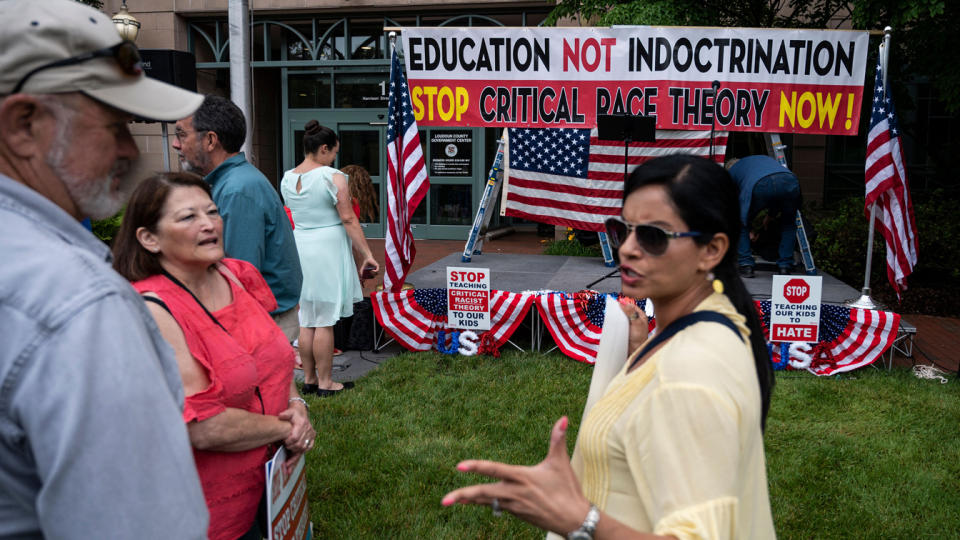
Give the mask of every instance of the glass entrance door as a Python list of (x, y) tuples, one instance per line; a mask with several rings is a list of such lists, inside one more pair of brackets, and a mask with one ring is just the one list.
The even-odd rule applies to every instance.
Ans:
[(361, 221), (365, 236), (369, 238), (382, 238), (385, 232), (384, 219), (387, 210), (384, 206), (385, 156), (384, 142), (386, 129), (385, 114), (374, 110), (359, 109), (343, 111), (328, 110), (289, 110), (289, 136), (290, 146), (285, 153), (285, 169), (293, 168), (303, 160), (303, 151), (302, 146), (304, 127), (309, 120), (315, 119), (336, 132), (340, 141), (340, 150), (337, 161), (333, 166), (337, 168), (342, 168), (348, 165), (359, 165), (369, 172), (373, 186), (376, 200), (380, 208), (375, 221)]
[[(493, 156), (485, 156), (483, 131), (475, 128), (429, 128), (420, 130), (421, 142), (431, 184), (428, 193), (411, 217), (411, 228), (415, 238), (466, 240), (485, 184), (485, 173)], [(287, 148), (284, 153), (284, 170), (291, 169), (303, 160), (302, 142), (305, 124), (312, 118), (336, 131), (340, 141), (340, 150), (335, 167), (340, 168), (350, 165), (360, 165), (370, 173), (379, 204), (379, 215), (376, 221), (361, 223), (367, 238), (381, 238), (385, 236), (387, 161), (385, 144), (386, 130), (386, 111), (382, 109), (290, 109), (288, 113)], [(496, 201), (491, 201), (488, 211), (492, 211)]]

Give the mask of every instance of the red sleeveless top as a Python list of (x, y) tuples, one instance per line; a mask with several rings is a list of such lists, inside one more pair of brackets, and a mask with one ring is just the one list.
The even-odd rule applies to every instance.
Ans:
[[(189, 351), (207, 373), (211, 384), (201, 391), (186, 397), (183, 417), (185, 422), (202, 421), (223, 412), (227, 408), (236, 408), (259, 414), (276, 415), (288, 408), (295, 353), (283, 333), (269, 314), (277, 305), (271, 290), (254, 266), (242, 260), (224, 259), (223, 264), (238, 278), (242, 287), (225, 275), (233, 296), (233, 303), (213, 313), (226, 332), (209, 317), (191, 294), (164, 276), (158, 274), (132, 284), (139, 293), (154, 292), (162, 299), (183, 331)], [(213, 540), (238, 538), (252, 526), (260, 500), (265, 488), (264, 465), (271, 456), (271, 449), (265, 446), (242, 452), (194, 451), (194, 457), (210, 514), (209, 537)]]

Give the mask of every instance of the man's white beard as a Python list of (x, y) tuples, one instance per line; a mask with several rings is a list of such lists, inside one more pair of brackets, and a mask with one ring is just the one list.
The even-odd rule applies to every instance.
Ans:
[[(94, 220), (105, 219), (115, 215), (128, 200), (137, 183), (127, 176), (131, 167), (131, 161), (122, 157), (115, 162), (107, 176), (92, 180), (85, 180), (70, 172), (65, 162), (70, 146), (70, 129), (69, 125), (58, 134), (46, 161), (48, 165), (64, 184), (79, 214)], [(118, 176), (120, 177), (119, 190), (112, 190), (113, 179)]]

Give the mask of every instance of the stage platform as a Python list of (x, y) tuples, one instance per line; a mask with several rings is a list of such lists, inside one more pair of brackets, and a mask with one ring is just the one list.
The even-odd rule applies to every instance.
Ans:
[[(474, 255), (469, 263), (461, 262), (462, 253), (452, 253), (409, 275), (406, 281), (418, 288), (446, 288), (445, 268), (449, 266), (489, 268), (491, 272), (491, 285), (493, 289), (517, 292), (532, 290), (550, 290), (568, 292), (576, 292), (584, 289), (592, 282), (599, 280), (591, 289), (603, 293), (620, 293), (620, 280), (618, 271), (609, 277), (605, 277), (616, 269), (604, 266), (602, 259), (589, 257), (494, 253)], [(823, 280), (822, 303), (840, 304), (860, 296), (860, 292), (828, 274), (821, 273)], [(772, 278), (776, 269), (775, 265), (762, 263), (757, 266), (756, 277), (743, 280), (748, 290), (755, 299), (762, 300), (770, 298)]]
[[(590, 289), (603, 293), (620, 293), (620, 278), (614, 268), (605, 267), (601, 258), (528, 254), (490, 253), (474, 255), (469, 263), (461, 262), (462, 252), (455, 252), (448, 255), (410, 274), (406, 281), (418, 289), (437, 288), (446, 288), (445, 268), (449, 266), (458, 267), (489, 268), (491, 274), (490, 283), (492, 289), (514, 292), (551, 290), (571, 293), (587, 289), (589, 284), (596, 282)], [(860, 296), (860, 291), (825, 273), (819, 272), (823, 278), (822, 303), (841, 305)], [(776, 264), (767, 262), (758, 262), (755, 278), (742, 279), (748, 290), (756, 300), (767, 300), (771, 297), (772, 277), (776, 271)], [(894, 351), (908, 358), (912, 357), (912, 344), (918, 329), (901, 317), (896, 339), (882, 360), (888, 369), (892, 366)]]

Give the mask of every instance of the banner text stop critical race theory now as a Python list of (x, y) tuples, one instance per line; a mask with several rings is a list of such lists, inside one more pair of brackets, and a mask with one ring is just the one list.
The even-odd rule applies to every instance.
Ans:
[[(853, 31), (672, 27), (564, 28), (415, 28), (403, 28), (402, 32), (409, 91), (416, 119), (420, 126), (595, 127), (597, 114), (627, 114), (655, 116), (659, 130), (708, 130), (716, 103), (716, 130), (732, 131), (785, 132), (854, 135), (858, 130), (869, 33)], [(714, 79), (722, 83), (715, 99), (709, 91)]]

